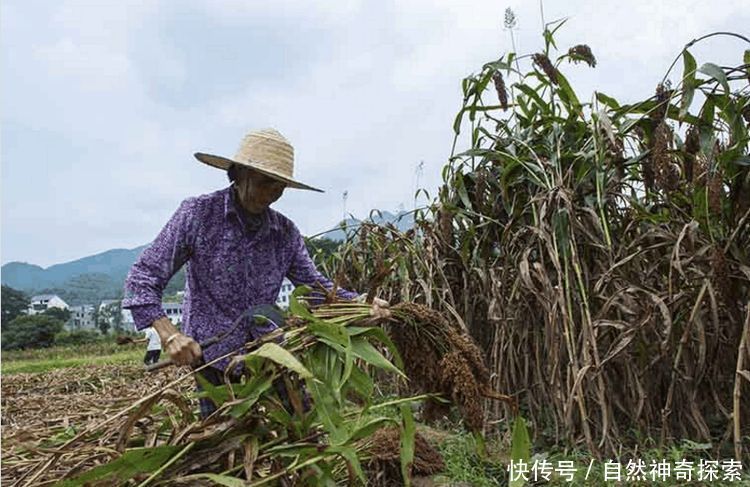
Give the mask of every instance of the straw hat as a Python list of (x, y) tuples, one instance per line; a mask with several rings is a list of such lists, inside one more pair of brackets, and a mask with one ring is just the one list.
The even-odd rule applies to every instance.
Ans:
[(250, 168), (269, 177), (286, 183), (288, 187), (323, 192), (323, 190), (309, 186), (293, 179), (294, 161), (294, 149), (287, 139), (282, 136), (277, 130), (269, 128), (248, 133), (243, 139), (238, 150), (232, 159), (204, 153), (194, 153), (195, 157), (202, 162), (226, 170), (234, 164)]

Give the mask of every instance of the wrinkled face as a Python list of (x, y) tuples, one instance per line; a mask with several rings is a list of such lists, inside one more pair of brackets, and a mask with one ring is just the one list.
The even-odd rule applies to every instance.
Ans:
[(251, 213), (261, 213), (266, 210), (269, 206), (280, 198), (286, 186), (285, 183), (246, 168), (240, 168), (237, 172), (235, 184), (240, 201), (245, 210)]

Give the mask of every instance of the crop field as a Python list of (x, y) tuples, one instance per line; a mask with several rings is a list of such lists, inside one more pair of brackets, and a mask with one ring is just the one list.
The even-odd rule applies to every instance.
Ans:
[[(319, 266), (339, 284), (391, 302), (391, 318), (373, 322), (369, 303), (336, 302), (331, 293), (322, 307), (304, 305), (310, 289), (298, 288), (292, 297), (286, 327), (248, 344), (232, 358), (230, 367), (242, 366), (241, 378), (217, 387), (205, 382), (201, 394), (219, 407), (207, 420), (198, 420), (194, 381), (188, 370), (170, 369), (151, 376), (143, 372), (136, 349), (121, 348), (91, 359), (65, 351), (3, 357), (3, 485), (244, 485), (602, 485), (608, 483), (604, 467), (623, 471), (622, 484), (748, 485), (750, 477), (750, 40), (737, 33), (713, 33), (686, 44), (655, 89), (634, 103), (623, 103), (601, 92), (578, 94), (564, 73), (597, 66), (589, 46), (557, 47), (554, 36), (561, 23), (552, 23), (544, 34), (544, 50), (526, 55), (506, 53), (461, 81), (463, 95), (455, 121), (453, 151), (443, 170), (443, 184), (429, 205), (415, 210), (415, 227), (408, 231), (365, 223), (333, 255), (319, 258)], [(731, 37), (743, 46), (733, 67), (693, 58), (691, 47), (719, 36)]]

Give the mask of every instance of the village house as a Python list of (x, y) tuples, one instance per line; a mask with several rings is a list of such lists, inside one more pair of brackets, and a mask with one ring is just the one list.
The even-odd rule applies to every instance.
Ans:
[(44, 294), (42, 295), (38, 295), (31, 297), (27, 313), (29, 315), (34, 315), (43, 313), (48, 309), (54, 307), (65, 310), (71, 308), (60, 297), (54, 294)]
[(294, 288), (293, 284), (285, 277), (276, 300), (276, 305), (283, 309), (287, 309), (289, 307), (290, 299), (292, 292)]
[(182, 323), (182, 316), (183, 306), (181, 302), (162, 302), (162, 308), (167, 316), (173, 324), (178, 325)]
[[(183, 307), (182, 300), (184, 296), (184, 292), (180, 291), (175, 294), (180, 300), (176, 302), (166, 301), (162, 302), (162, 308), (167, 316), (174, 325), (181, 325), (183, 320)], [(294, 285), (289, 280), (285, 278), (279, 292), (276, 301), (276, 305), (283, 309), (287, 309), (289, 305), (291, 295), (294, 289)], [(121, 309), (121, 314), (122, 318), (121, 323), (123, 329), (128, 330), (135, 330), (135, 324), (130, 310), (125, 309)], [(102, 303), (103, 305), (112, 303), (115, 300), (107, 300)]]
[(76, 330), (97, 330), (94, 313), (95, 307), (92, 305), (85, 304), (87, 305), (73, 306), (69, 308), (71, 315), (70, 319), (65, 325), (67, 329), (71, 331)]
[(121, 309), (121, 313), (122, 321), (121, 319), (123, 329), (128, 330), (135, 330), (135, 324), (132, 315), (131, 311), (128, 309)]

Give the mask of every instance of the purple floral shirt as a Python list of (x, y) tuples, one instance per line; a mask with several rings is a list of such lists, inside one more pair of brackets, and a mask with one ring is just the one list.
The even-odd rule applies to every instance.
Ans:
[[(322, 286), (330, 291), (334, 284), (317, 270), (306, 249), (303, 238), (295, 224), (283, 215), (269, 208), (259, 218), (254, 229), (248, 224), (245, 212), (234, 204), (233, 190), (229, 187), (212, 193), (184, 200), (151, 245), (143, 251), (131, 269), (126, 280), (123, 307), (131, 310), (137, 330), (146, 329), (157, 319), (166, 316), (161, 307), (162, 293), (169, 280), (183, 265), (187, 263), (182, 331), (200, 343), (229, 329), (237, 317), (251, 306), (275, 304), (284, 276), (288, 277), (295, 285), (308, 285), (315, 290)], [(217, 344), (203, 350), (206, 362), (242, 347), (244, 343), (270, 331), (274, 325), (263, 325), (237, 330)], [(336, 295), (343, 299), (354, 299), (358, 294), (339, 288)], [(223, 369), (229, 360), (223, 360), (216, 365)]]

